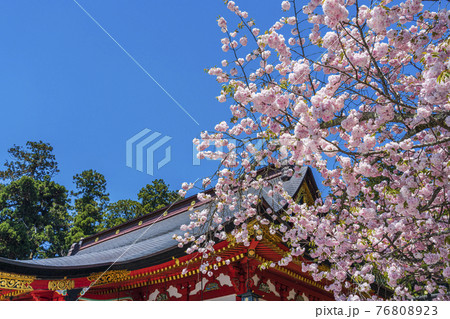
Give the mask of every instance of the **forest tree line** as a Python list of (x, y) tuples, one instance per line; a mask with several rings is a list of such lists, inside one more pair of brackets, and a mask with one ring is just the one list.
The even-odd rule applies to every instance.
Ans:
[(161, 179), (157, 179), (143, 187), (137, 195), (138, 200), (126, 199), (110, 202), (106, 179), (102, 174), (92, 169), (83, 171), (73, 176), (74, 190), (69, 192), (66, 187), (55, 182), (54, 178), (59, 171), (57, 162), (51, 145), (42, 141), (36, 142), (28, 141), (25, 146), (15, 146), (8, 150), (10, 159), (5, 162), (3, 168), (0, 172), (0, 257), (15, 259), (30, 259), (54, 257), (66, 255), (71, 245), (81, 239), (151, 212), (168, 205), (177, 199), (177, 193), (169, 190), (169, 186)]

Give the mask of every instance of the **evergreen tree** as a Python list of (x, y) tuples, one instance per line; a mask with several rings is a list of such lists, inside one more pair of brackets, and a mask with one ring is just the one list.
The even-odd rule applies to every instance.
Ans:
[(148, 184), (139, 191), (138, 198), (141, 202), (128, 199), (124, 200), (120, 200), (114, 203), (109, 205), (107, 213), (104, 215), (104, 219), (102, 225), (102, 230), (111, 228), (133, 219), (144, 215), (171, 204), (171, 203), (175, 202), (178, 197), (177, 192), (169, 190), (169, 185), (165, 184), (164, 180), (160, 179), (152, 181), (152, 184)]
[(0, 179), (13, 181), (19, 179), (23, 176), (28, 176), (37, 180), (51, 179), (55, 174), (59, 172), (58, 165), (54, 155), (52, 154), (53, 148), (50, 144), (40, 141), (38, 142), (28, 141), (25, 147), (14, 145), (14, 147), (9, 149), (8, 152), (13, 159), (12, 161), (6, 161), (4, 165), (7, 169), (0, 172)]
[(166, 206), (169, 205), (177, 200), (178, 196), (177, 192), (169, 190), (169, 185), (165, 184), (164, 180), (160, 179), (155, 179), (157, 180), (152, 181), (152, 184), (148, 184), (139, 191), (138, 196), (144, 209), (145, 213), (149, 213)]
[(76, 191), (70, 194), (75, 197), (74, 207), (75, 213), (73, 217), (72, 227), (67, 238), (67, 244), (69, 245), (97, 232), (102, 230), (102, 220), (107, 208), (109, 200), (109, 195), (106, 191), (106, 181), (103, 175), (91, 169), (83, 171), (81, 174), (76, 174), (73, 179), (76, 187)]
[(119, 200), (116, 202), (109, 205), (107, 213), (105, 215), (102, 223), (103, 229), (108, 229), (119, 225), (135, 218), (141, 216), (145, 214), (142, 204), (133, 200), (127, 199), (125, 200)]
[(57, 163), (52, 153), (53, 149), (47, 142), (26, 142), (26, 147), (16, 146), (8, 150), (12, 160), (5, 163), (6, 170), (0, 172), (0, 179), (10, 182), (0, 185), (0, 256), (14, 259), (41, 258), (64, 255), (66, 251), (64, 239), (67, 234), (69, 225), (68, 207), (69, 203), (67, 190), (62, 186), (50, 180), (52, 176), (58, 172)]

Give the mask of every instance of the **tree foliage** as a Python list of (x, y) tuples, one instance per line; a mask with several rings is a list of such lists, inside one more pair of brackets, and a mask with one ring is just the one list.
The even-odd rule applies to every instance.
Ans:
[[(178, 238), (183, 245), (193, 241), (191, 233), (213, 222), (221, 223), (221, 211), (234, 210), (234, 224), (240, 227), (233, 234), (238, 242), (248, 243), (247, 222), (255, 217), (259, 197), (251, 193), (244, 195), (240, 192), (251, 188), (261, 190), (269, 185), (267, 180), (256, 172), (263, 161), (296, 175), (302, 166), (308, 165), (315, 168), (322, 176), (330, 194), (311, 206), (295, 202), (277, 184), (269, 196), (283, 197), (283, 225), (272, 221), (280, 217), (271, 211), (271, 219), (256, 215), (260, 227), (268, 227), (270, 231), (279, 233), (290, 249), (290, 253), (277, 263), (282, 266), (287, 265), (295, 256), (304, 256), (312, 261), (302, 267), (317, 280), (327, 279), (331, 282), (327, 287), (337, 298), (370, 299), (376, 278), (382, 278), (394, 292), (394, 298), (411, 298), (428, 293), (437, 293), (440, 299), (447, 293), (450, 274), (449, 256), (450, 244), (449, 216), (450, 80), (446, 75), (450, 70), (449, 29), (449, 11), (445, 8), (437, 12), (425, 10), (421, 0), (392, 1), (326, 0), (283, 1), (282, 8), (288, 16), (279, 19), (265, 32), (257, 28), (255, 21), (232, 1), (227, 1), (227, 7), (233, 13), (231, 19), (219, 18), (218, 24), (223, 34), (222, 49), (230, 57), (208, 71), (223, 86), (218, 101), (230, 103), (232, 118), (217, 125), (214, 132), (203, 132), (200, 139), (194, 140), (202, 158), (221, 159), (222, 168), (217, 172), (214, 204), (217, 209), (210, 212), (194, 212), (191, 224), (182, 226), (187, 232), (186, 238)], [(211, 249), (211, 242), (201, 238), (205, 245), (200, 248), (198, 238), (190, 249)], [(194, 185), (185, 183), (179, 193), (183, 195)], [(199, 200), (210, 200), (209, 195), (199, 194)], [(215, 151), (213, 147), (220, 146), (226, 150)], [(207, 186), (211, 181), (207, 179), (202, 183)]]
[[(74, 204), (71, 208), (66, 188), (50, 180), (59, 171), (52, 145), (41, 141), (35, 142), (28, 141), (26, 147), (15, 146), (8, 151), (13, 160), (5, 162), (5, 170), (0, 171), (0, 176), (6, 183), (0, 185), (0, 256), (15, 259), (45, 258), (65, 255), (71, 244), (96, 233), (119, 225), (125, 222), (164, 207), (176, 200), (177, 196), (176, 192), (171, 191), (162, 179), (156, 180), (142, 188), (138, 195), (140, 202), (129, 199), (120, 200), (110, 205), (106, 179), (102, 174), (94, 170), (85, 170), (80, 174), (76, 174), (73, 178), (76, 189), (70, 193), (74, 198)], [(70, 207), (73, 213), (69, 214)]]
[(14, 147), (9, 149), (8, 152), (13, 160), (5, 162), (4, 166), (7, 168), (3, 171), (0, 171), (0, 179), (13, 181), (19, 179), (24, 176), (27, 176), (37, 180), (41, 180), (50, 179), (59, 172), (58, 166), (54, 155), (52, 154), (53, 148), (50, 144), (40, 141), (38, 142), (28, 141), (25, 147), (15, 145)]
[(141, 203), (130, 199), (120, 200), (109, 205), (107, 210), (102, 221), (102, 230), (105, 230), (114, 227), (145, 214), (145, 211)]
[(44, 181), (36, 180), (28, 176), (24, 176), (0, 188), (0, 256), (16, 259), (44, 258), (64, 255), (66, 251), (65, 236), (69, 227), (68, 203), (67, 190), (62, 186), (52, 181)]
[(5, 163), (6, 170), (0, 172), (0, 178), (10, 183), (0, 185), (0, 256), (12, 258), (41, 258), (65, 255), (66, 250), (65, 238), (69, 225), (68, 205), (69, 203), (67, 190), (62, 186), (50, 180), (59, 171), (55, 157), (52, 152), (53, 148), (47, 142), (26, 142), (26, 147), (15, 146), (7, 151), (13, 159)]
[(166, 206), (172, 203), (177, 200), (178, 196), (177, 192), (169, 190), (169, 185), (165, 184), (164, 180), (160, 179), (155, 179), (157, 180), (152, 181), (152, 184), (148, 184), (140, 190), (138, 194), (138, 198), (141, 202), (143, 208), (146, 213), (149, 213)]
[(128, 199), (126, 200), (120, 200), (109, 205), (102, 222), (102, 229), (108, 229), (112, 227), (117, 226), (125, 222), (152, 212), (171, 204), (177, 200), (178, 196), (177, 192), (169, 190), (169, 186), (161, 179), (157, 179), (148, 184), (139, 191), (138, 196), (140, 202)]
[(73, 222), (67, 240), (67, 244), (71, 244), (78, 241), (83, 238), (102, 230), (102, 220), (107, 208), (109, 200), (109, 195), (106, 190), (106, 179), (102, 174), (91, 169), (83, 171), (81, 174), (76, 174), (73, 179), (75, 184), (75, 191), (71, 192), (71, 195), (75, 197), (74, 206), (75, 215), (73, 217)]

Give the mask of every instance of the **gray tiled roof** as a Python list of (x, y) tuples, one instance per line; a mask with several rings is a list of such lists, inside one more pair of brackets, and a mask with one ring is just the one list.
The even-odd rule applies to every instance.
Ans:
[(152, 255), (177, 245), (177, 242), (172, 238), (173, 234), (180, 234), (184, 233), (180, 229), (180, 224), (189, 223), (189, 212), (184, 212), (169, 219), (160, 221), (148, 226), (111, 239), (106, 241), (79, 251), (78, 253), (72, 256), (36, 260), (22, 261), (24, 263), (37, 265), (54, 266), (77, 266), (81, 267), (87, 265), (103, 264), (108, 263), (129, 261)]
[[(180, 230), (180, 225), (190, 223), (189, 211), (185, 211), (169, 218), (163, 219), (150, 225), (98, 243), (83, 249), (71, 256), (34, 260), (15, 261), (15, 264), (19, 263), (25, 266), (56, 267), (69, 268), (111, 264), (117, 262), (129, 262), (154, 255), (177, 246), (177, 242), (173, 238), (173, 234), (181, 235), (185, 232)], [(292, 196), (297, 192), (307, 172), (307, 167), (302, 168), (297, 177), (293, 177), (287, 181), (283, 182), (283, 188)], [(278, 195), (271, 198), (267, 195), (268, 187), (262, 191), (262, 196), (275, 212), (282, 208), (279, 202), (282, 198)], [(281, 180), (281, 177), (276, 177), (271, 180), (271, 183), (276, 183)], [(200, 210), (207, 207), (206, 205), (196, 208)], [(0, 271), (1, 269), (1, 261), (6, 259), (0, 257)], [(232, 215), (229, 211), (225, 215)]]
[[(283, 188), (290, 196), (294, 196), (294, 195), (300, 187), (303, 181), (307, 171), (309, 167), (302, 167), (300, 171), (290, 179), (287, 181), (283, 182)], [(262, 195), (265, 200), (269, 205), (275, 212), (279, 211), (282, 207), (281, 203), (283, 199), (280, 194), (276, 194), (275, 193), (273, 197), (269, 197), (267, 193), (271, 187), (266, 187), (262, 193)], [(271, 182), (273, 186), (281, 180), (281, 176), (272, 179)]]

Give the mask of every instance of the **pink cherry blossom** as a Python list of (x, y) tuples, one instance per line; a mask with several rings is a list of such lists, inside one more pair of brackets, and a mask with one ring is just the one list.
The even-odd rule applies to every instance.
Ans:
[(282, 6), (282, 10), (287, 11), (290, 9), (290, 5), (289, 1), (283, 1), (281, 5)]
[(225, 19), (222, 17), (221, 16), (218, 20), (218, 23), (219, 27), (224, 28), (228, 27), (227, 26), (227, 23)]
[[(226, 2), (231, 15), (237, 15), (240, 25), (239, 40), (229, 40), (236, 36), (223, 17), (218, 20), (219, 27), (226, 35), (220, 42), (225, 57), (221, 66), (209, 69), (208, 74), (220, 83), (218, 100), (231, 111), (232, 121), (219, 121), (213, 132), (201, 132), (201, 140), (194, 141), (199, 151), (198, 158), (220, 160), (220, 168), (213, 178), (203, 180), (203, 188), (214, 186), (214, 197), (202, 192), (196, 197), (211, 208), (192, 213), (191, 222), (183, 226), (187, 234), (175, 238), (180, 244), (189, 245), (188, 252), (199, 251), (206, 259), (213, 246), (206, 238), (200, 239), (205, 225), (214, 225), (215, 238), (225, 241), (224, 221), (236, 225), (230, 235), (240, 244), (249, 246), (252, 238), (263, 239), (262, 234), (251, 238), (248, 224), (251, 220), (255, 227), (267, 227), (269, 234), (280, 234), (290, 253), (268, 267), (286, 266), (304, 256), (315, 261), (308, 264), (302, 263), (302, 269), (318, 281), (327, 278), (326, 286), (338, 300), (372, 300), (371, 287), (380, 278), (393, 289), (392, 299), (412, 299), (425, 293), (445, 295), (449, 288), (444, 284), (450, 276), (449, 258), (448, 205), (450, 194), (450, 114), (450, 53), (448, 49), (449, 11), (445, 8), (435, 13), (433, 5), (419, 0), (407, 0), (364, 3), (353, 0), (312, 0), (308, 1), (283, 1), (280, 7), (293, 15), (272, 20), (268, 29), (261, 31), (233, 1)], [(323, 195), (312, 201), (299, 203), (286, 192), (281, 184), (255, 169), (266, 165), (283, 172), (285, 178), (295, 178), (308, 165), (313, 171)], [(269, 197), (284, 208), (275, 212), (273, 207), (262, 216), (256, 206)], [(183, 196), (194, 186), (186, 182), (178, 193)], [(227, 211), (231, 216), (219, 216)]]

